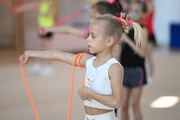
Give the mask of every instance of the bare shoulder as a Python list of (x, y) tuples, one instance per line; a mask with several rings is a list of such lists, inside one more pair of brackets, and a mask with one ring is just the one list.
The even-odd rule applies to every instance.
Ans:
[(142, 30), (143, 34), (146, 33), (144, 34), (148, 34), (148, 30), (147, 27), (143, 27)]
[(109, 73), (108, 71), (109, 75), (109, 76), (111, 79), (112, 81), (114, 79), (122, 81), (122, 79), (124, 74), (124, 70), (122, 65), (118, 63), (115, 63), (111, 65), (109, 69)]
[(115, 63), (111, 65), (110, 68), (110, 72), (113, 71), (111, 72), (116, 71), (124, 71), (123, 66), (122, 65), (118, 63)]
[(142, 32), (143, 37), (143, 41), (147, 42), (148, 38), (149, 34), (148, 36), (148, 31), (147, 27), (143, 27)]

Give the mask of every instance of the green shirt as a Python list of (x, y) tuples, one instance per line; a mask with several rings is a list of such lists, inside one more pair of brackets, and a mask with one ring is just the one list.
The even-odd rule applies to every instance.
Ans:
[(54, 20), (55, 16), (55, 8), (54, 7), (50, 9), (50, 5), (51, 3), (47, 1), (41, 1), (39, 6), (39, 10), (38, 23), (39, 26), (48, 26), (46, 27), (51, 26), (52, 26), (52, 24), (56, 21)]

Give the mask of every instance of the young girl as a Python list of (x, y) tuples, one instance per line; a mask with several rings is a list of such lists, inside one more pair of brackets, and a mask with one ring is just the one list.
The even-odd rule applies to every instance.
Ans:
[[(109, 2), (107, 1), (100, 1), (95, 3), (92, 7), (89, 13), (89, 18), (90, 18), (89, 22), (91, 23), (94, 19), (101, 15), (108, 13), (115, 16), (119, 17), (121, 12), (122, 12), (122, 7), (119, 1), (120, 0), (109, 0)], [(75, 28), (68, 25), (58, 25), (60, 26), (48, 27), (41, 27), (40, 31), (40, 34), (45, 35), (49, 32), (56, 33), (60, 33), (60, 34), (64, 33), (67, 34), (71, 34), (79, 37), (84, 38), (86, 39), (88, 36), (88, 28), (82, 29)], [(113, 50), (113, 55), (116, 59), (120, 59), (118, 58), (119, 54), (119, 45), (116, 45)], [(88, 47), (86, 51), (86, 52), (92, 54), (89, 51)], [(117, 116), (117, 112), (115, 108), (115, 112)], [(95, 55), (94, 53), (93, 55)]]
[[(147, 45), (148, 33), (146, 28), (142, 26), (142, 29), (143, 41), (139, 48), (135, 45), (134, 32), (135, 29), (131, 29), (128, 34), (123, 34), (122, 38), (121, 39), (124, 43), (123, 47), (122, 48), (121, 58), (121, 63), (124, 68), (124, 78), (123, 82), (124, 90), (123, 96), (122, 113), (122, 120), (129, 120), (129, 112), (128, 114), (129, 108), (129, 104), (131, 104), (133, 109), (134, 116), (134, 120), (142, 120), (142, 114), (140, 108), (140, 102), (141, 96), (143, 89), (143, 85), (147, 84), (146, 77), (145, 62), (145, 58), (147, 50)], [(140, 5), (140, 1), (135, 1), (131, 3), (129, 14), (132, 16), (139, 10)], [(142, 24), (142, 22), (145, 18), (146, 16), (147, 8), (145, 4), (144, 3), (142, 11), (139, 15), (135, 20), (137, 23)]]
[[(86, 53), (80, 60), (80, 65), (86, 69), (85, 86), (82, 86), (78, 91), (79, 97), (84, 101), (85, 115), (85, 120), (117, 120), (114, 111), (115, 108), (119, 108), (121, 106), (123, 89), (122, 83), (123, 75), (123, 69), (120, 63), (113, 57), (112, 52), (114, 46), (118, 43), (123, 32), (129, 30), (129, 25), (128, 25), (131, 21), (126, 22), (122, 16), (119, 18), (108, 14), (106, 15), (102, 15), (98, 17), (90, 24), (89, 29), (89, 35), (87, 39), (87, 44), (89, 49), (92, 54), (96, 53), (96, 56), (91, 55)], [(19, 59), (22, 64), (27, 64), (30, 59), (35, 57), (38, 58), (54, 60), (59, 60), (67, 63), (72, 65), (75, 54), (68, 53), (56, 50), (42, 51), (37, 51), (29, 50), (24, 53)], [(141, 39), (141, 33), (137, 30), (137, 43), (139, 43)], [(140, 27), (135, 23), (133, 23), (138, 30)], [(76, 66), (78, 66), (78, 61), (76, 61)]]
[[(101, 1), (98, 2), (93, 5), (91, 10), (90, 11), (90, 23), (97, 17), (100, 15), (102, 15), (107, 13), (111, 14), (115, 16), (119, 16), (119, 15), (122, 10), (121, 3), (120, 5), (119, 0), (114, 0), (114, 2)], [(44, 27), (42, 26), (39, 32), (42, 34), (47, 34), (48, 32), (63, 33), (72, 34), (83, 38), (87, 38), (88, 34), (88, 30), (87, 28), (85, 29), (80, 29), (76, 28), (66, 25), (59, 25), (61, 26), (49, 27)]]
[[(38, 9), (38, 26), (45, 26), (47, 27), (52, 26), (55, 21), (56, 11), (57, 13), (56, 6), (57, 0), (40, 0), (38, 5), (36, 9)], [(53, 74), (53, 68), (50, 61), (44, 61), (44, 66), (37, 58), (33, 66), (29, 69), (32, 74), (38, 74), (44, 76), (48, 76)], [(51, 32), (46, 33), (48, 34), (43, 35), (38, 33), (38, 37), (39, 37), (36, 45), (36, 49), (39, 50), (47, 50), (52, 49), (53, 33)], [(30, 10), (29, 8), (28, 10)]]
[(147, 27), (149, 36), (148, 39), (148, 48), (146, 57), (147, 63), (147, 67), (148, 69), (147, 74), (148, 72), (147, 77), (148, 75), (147, 80), (149, 84), (153, 82), (154, 70), (154, 66), (155, 68), (153, 57), (152, 58), (153, 51), (157, 44), (156, 41), (156, 37), (154, 31), (153, 25), (154, 13), (155, 9), (154, 5), (153, 1), (154, 2), (153, 0), (146, 0), (145, 3), (146, 4), (147, 4), (148, 11), (147, 16), (147, 17), (143, 23), (145, 27), (146, 26)]

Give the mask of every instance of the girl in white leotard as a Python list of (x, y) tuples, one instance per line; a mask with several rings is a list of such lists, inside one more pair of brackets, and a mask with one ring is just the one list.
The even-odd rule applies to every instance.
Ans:
[[(105, 14), (98, 17), (90, 24), (89, 29), (89, 35), (87, 39), (87, 44), (89, 49), (92, 54), (96, 53), (96, 56), (91, 55), (86, 53), (79, 61), (77, 60), (75, 65), (77, 66), (80, 62), (81, 66), (86, 68), (86, 78), (85, 85), (78, 89), (78, 94), (80, 98), (84, 101), (85, 115), (85, 120), (117, 120), (117, 117), (115, 116), (114, 109), (120, 107), (122, 103), (122, 99), (123, 87), (122, 82), (124, 73), (123, 68), (119, 62), (114, 58), (112, 52), (115, 45), (119, 43), (120, 38), (123, 32), (128, 32), (129, 28), (129, 24), (133, 24), (136, 29), (136, 33), (137, 43), (140, 44), (141, 37), (140, 33), (141, 29), (137, 23), (133, 23), (130, 20), (126, 21), (123, 14), (118, 18), (109, 14)], [(73, 64), (73, 59), (74, 61), (75, 54), (68, 53), (57, 50), (41, 51), (34, 51), (28, 50), (19, 58), (20, 62), (24, 64), (28, 63), (29, 59), (33, 57), (42, 58), (42, 59), (59, 60), (65, 62), (69, 64)]]

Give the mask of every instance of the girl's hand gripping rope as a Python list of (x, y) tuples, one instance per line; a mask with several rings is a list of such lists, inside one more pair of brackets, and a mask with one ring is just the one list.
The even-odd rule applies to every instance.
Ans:
[(24, 54), (19, 57), (19, 60), (21, 64), (27, 64), (28, 63), (30, 58), (29, 57), (29, 56), (24, 53)]

